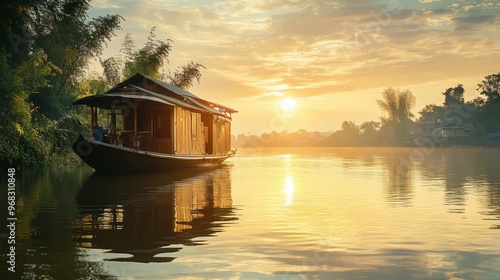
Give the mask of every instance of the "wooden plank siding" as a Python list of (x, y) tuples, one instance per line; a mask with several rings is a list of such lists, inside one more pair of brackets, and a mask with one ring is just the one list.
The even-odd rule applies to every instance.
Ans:
[(213, 138), (213, 154), (224, 154), (230, 151), (231, 147), (231, 137), (230, 120), (226, 118), (219, 116), (213, 116), (213, 125), (214, 129)]
[(173, 108), (166, 106), (153, 106), (151, 115), (152, 119), (151, 121), (152, 125), (151, 129), (152, 143), (152, 151), (157, 152), (171, 154), (173, 153), (172, 137), (173, 133), (173, 121), (174, 117)]
[(204, 134), (205, 139), (206, 153), (209, 154), (214, 154), (214, 127), (213, 116), (209, 114), (204, 113), (203, 115), (202, 113), (202, 121), (204, 126), (205, 136)]
[(174, 135), (175, 143), (175, 154), (206, 154), (204, 128), (201, 118), (201, 113), (195, 112), (178, 107), (175, 107), (174, 111), (175, 137)]

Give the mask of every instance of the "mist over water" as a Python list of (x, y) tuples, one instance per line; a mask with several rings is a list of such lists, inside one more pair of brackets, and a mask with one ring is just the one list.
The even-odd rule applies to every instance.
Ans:
[[(449, 149), (438, 148), (420, 154), (413, 148), (268, 148), (264, 149), (238, 149), (238, 155), (219, 168), (206, 171), (168, 173), (159, 175), (139, 175), (111, 176), (95, 174), (87, 166), (23, 170), (18, 176), (17, 275), (27, 277), (45, 275), (49, 279), (107, 278), (140, 279), (191, 279), (195, 278), (238, 279), (496, 279), (499, 274), (500, 252), (500, 173), (498, 169), (500, 150), (479, 148)], [(3, 238), (1, 248), (6, 251)]]

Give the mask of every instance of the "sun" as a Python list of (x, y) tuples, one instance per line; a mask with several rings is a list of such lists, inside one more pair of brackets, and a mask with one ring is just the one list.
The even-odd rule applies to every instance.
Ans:
[(290, 98), (287, 98), (283, 100), (282, 99), (281, 104), (283, 111), (288, 112), (292, 111), (295, 107), (296, 105), (296, 101)]

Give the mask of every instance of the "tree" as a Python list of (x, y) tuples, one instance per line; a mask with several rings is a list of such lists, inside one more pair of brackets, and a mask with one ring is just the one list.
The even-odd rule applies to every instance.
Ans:
[(372, 121), (367, 121), (362, 123), (359, 127), (364, 140), (364, 144), (373, 146), (374, 145), (378, 144), (377, 137), (378, 132), (380, 127), (380, 122)]
[(137, 49), (134, 41), (130, 33), (126, 35), (120, 51), (124, 57), (123, 60), (120, 55), (100, 61), (104, 71), (104, 75), (108, 84), (112, 86), (120, 81), (138, 73), (157, 79), (165, 81), (180, 88), (187, 89), (191, 87), (195, 79), (199, 82), (201, 75), (201, 68), (206, 69), (201, 63), (195, 63), (191, 61), (187, 64), (179, 67), (170, 75), (162, 74), (161, 71), (170, 54), (172, 40), (169, 39), (165, 42), (156, 38), (155, 27), (150, 30), (150, 34), (144, 47)]
[(8, 55), (7, 59), (9, 64), (14, 67), (16, 67), (26, 59), (33, 46), (33, 26), (30, 14), (36, 5), (43, 5), (45, 1), (40, 1), (36, 2), (28, 0), (4, 0), (0, 6), (0, 43), (1, 47)]
[(453, 88), (448, 88), (445, 92), (441, 93), (445, 96), (445, 101), (444, 103), (445, 107), (450, 107), (458, 105), (463, 105), (464, 103), (464, 99), (463, 95), (465, 91), (462, 84), (459, 84), (457, 87)]
[(327, 144), (335, 146), (358, 146), (362, 144), (361, 141), (360, 129), (358, 125), (351, 121), (343, 121), (341, 125), (341, 129), (334, 132), (327, 138)]
[(486, 132), (486, 127), (491, 127), (491, 119), (488, 115), (485, 99), (482, 97), (478, 97), (472, 100), (467, 101), (465, 105), (469, 108), (472, 113), (471, 116), (470, 121), (473, 125), (474, 128), (473, 133), (473, 138), (477, 140), (481, 139), (487, 131)]
[(367, 122), (363, 122), (360, 126), (361, 133), (367, 135), (375, 133), (380, 127), (380, 122), (372, 121), (365, 121)]
[(203, 65), (199, 63), (195, 63), (191, 60), (188, 64), (178, 67), (172, 76), (168, 77), (169, 82), (174, 85), (181, 88), (186, 89), (190, 88), (193, 84), (193, 80), (196, 79), (198, 83), (201, 77), (201, 68), (206, 69)]
[(490, 102), (494, 101), (498, 101), (500, 96), (500, 71), (499, 73), (486, 76), (482, 82), (477, 85), (478, 87), (477, 89), (481, 95), (485, 95), (487, 97), (487, 101)]
[(343, 121), (341, 125), (341, 130), (348, 132), (360, 133), (359, 132), (359, 128), (354, 122), (350, 121)]
[(122, 45), (122, 50), (125, 56), (125, 60), (123, 70), (123, 77), (129, 77), (137, 73), (140, 73), (151, 77), (157, 79), (161, 78), (160, 70), (167, 59), (171, 50), (171, 46), (170, 44), (172, 41), (168, 39), (166, 42), (156, 39), (155, 30), (154, 26), (150, 31), (150, 35), (148, 36), (148, 40), (143, 48), (136, 50), (135, 45), (130, 33), (127, 34)]
[(382, 125), (390, 127), (394, 133), (393, 137), (394, 141), (394, 144), (402, 144), (402, 142), (411, 129), (412, 119), (413, 115), (411, 110), (415, 105), (416, 100), (411, 91), (407, 89), (403, 91), (389, 87), (383, 91), (382, 95), (383, 99), (381, 100), (377, 100), (377, 103), (384, 115), (381, 117)]
[(37, 124), (32, 122), (32, 113), (35, 108), (33, 104), (27, 101), (30, 94), (38, 88), (48, 86), (48, 78), (54, 67), (47, 59), (46, 55), (42, 52), (33, 53), (29, 58), (15, 67), (8, 64), (9, 56), (4, 49), (0, 48), (0, 71), (1, 75), (0, 84), (0, 129), (0, 166), (34, 165), (44, 163), (49, 156), (49, 147), (42, 137), (46, 128), (37, 129)]
[(54, 119), (58, 119), (75, 98), (73, 94), (80, 81), (91, 58), (95, 58), (101, 54), (106, 42), (115, 35), (114, 31), (120, 27), (121, 15), (107, 15), (88, 20), (87, 11), (90, 6), (89, 1), (81, 0), (65, 0), (63, 1), (47, 1), (47, 5), (36, 8), (34, 20), (34, 38), (35, 46), (41, 49), (47, 54), (48, 58), (59, 70), (50, 80), (51, 88), (40, 88), (40, 94), (33, 96), (31, 100), (40, 108), (38, 112)]
[(443, 106), (439, 106), (434, 104), (428, 104), (419, 112), (418, 113), (420, 114), (420, 118), (418, 120), (422, 122), (429, 122), (436, 123), (443, 120), (444, 113), (445, 109)]
[(482, 97), (478, 97), (472, 100), (468, 101), (467, 101), (466, 105), (470, 106), (477, 109), (481, 108), (485, 106), (485, 101)]
[(51, 0), (43, 1), (21, 0), (7, 0), (0, 7), (0, 96), (0, 131), (0, 165), (30, 165), (49, 163), (55, 150), (55, 143), (61, 139), (62, 131), (59, 120), (68, 112), (81, 76), (90, 59), (100, 54), (106, 41), (110, 39), (119, 25), (121, 19), (120, 15), (109, 15), (87, 20), (87, 13), (90, 0)]
[(486, 101), (481, 109), (478, 113), (486, 132), (500, 131), (500, 71), (499, 73), (486, 76), (483, 81), (479, 84), (477, 89), (481, 95), (485, 95), (487, 97)]

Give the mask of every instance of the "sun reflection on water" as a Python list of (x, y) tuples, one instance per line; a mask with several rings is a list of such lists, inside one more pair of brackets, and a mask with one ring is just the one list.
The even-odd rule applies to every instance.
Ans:
[(294, 189), (294, 181), (292, 176), (290, 175), (291, 171), (291, 162), (292, 158), (291, 154), (284, 154), (280, 156), (284, 159), (284, 163), (283, 165), (286, 176), (285, 185), (283, 191), (285, 194), (285, 205), (290, 206), (288, 205), (292, 205), (293, 201)]
[(294, 181), (292, 177), (291, 176), (287, 176), (285, 183), (284, 194), (285, 192), (286, 198), (286, 205), (292, 205), (293, 201), (294, 189)]

